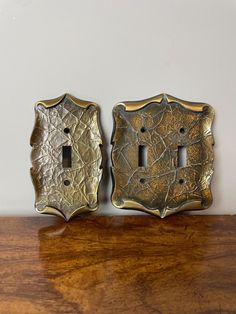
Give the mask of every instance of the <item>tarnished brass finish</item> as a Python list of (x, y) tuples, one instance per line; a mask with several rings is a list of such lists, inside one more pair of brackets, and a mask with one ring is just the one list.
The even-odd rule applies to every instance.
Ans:
[(54, 214), (62, 217), (68, 220), (72, 217), (81, 213), (96, 211), (98, 204), (98, 200), (97, 193), (102, 174), (102, 158), (101, 149), (102, 141), (99, 126), (99, 116), (97, 104), (87, 101), (80, 100), (68, 94), (65, 94), (55, 99), (38, 102), (35, 107), (36, 120), (33, 132), (31, 138), (32, 153), (31, 154), (32, 164), (31, 173), (36, 195), (35, 207), (38, 212), (46, 214)]
[[(214, 142), (211, 129), (214, 116), (214, 109), (207, 104), (187, 102), (165, 94), (161, 94), (152, 98), (140, 101), (123, 102), (114, 107), (113, 111), (114, 125), (112, 140), (113, 147), (112, 152), (112, 162), (113, 186), (112, 201), (113, 205), (119, 208), (135, 209), (156, 215), (162, 218), (180, 211), (191, 209), (204, 209), (210, 206), (212, 202), (212, 196), (210, 188), (210, 184), (213, 171), (213, 147)], [(180, 150), (183, 146), (186, 152), (186, 160), (184, 166), (180, 160)], [(145, 164), (144, 157), (139, 154), (142, 147), (146, 148), (147, 159)]]

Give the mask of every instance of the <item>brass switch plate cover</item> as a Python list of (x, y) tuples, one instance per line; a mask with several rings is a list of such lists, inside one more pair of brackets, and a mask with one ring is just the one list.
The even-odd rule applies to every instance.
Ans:
[(97, 104), (91, 102), (78, 99), (69, 94), (65, 94), (57, 98), (38, 102), (35, 107), (35, 124), (30, 143), (32, 147), (31, 158), (32, 162), (31, 175), (35, 190), (36, 197), (35, 204), (36, 210), (41, 213), (60, 216), (67, 220), (74, 216), (82, 213), (95, 211), (98, 207), (98, 191), (99, 185), (102, 175), (102, 155), (101, 151), (102, 139), (99, 123), (99, 110)]
[[(184, 210), (203, 209), (208, 208), (212, 202), (212, 196), (210, 185), (213, 172), (213, 145), (212, 124), (214, 117), (214, 110), (209, 104), (184, 101), (166, 94), (162, 94), (151, 98), (140, 101), (130, 101), (119, 103), (113, 108), (114, 128), (112, 138), (112, 166), (113, 184), (112, 201), (113, 205), (119, 208), (135, 209), (159, 216), (163, 218), (167, 216)], [(186, 147), (186, 162), (185, 166), (179, 165), (179, 147)], [(147, 155), (146, 165), (140, 164), (139, 147), (146, 147)]]

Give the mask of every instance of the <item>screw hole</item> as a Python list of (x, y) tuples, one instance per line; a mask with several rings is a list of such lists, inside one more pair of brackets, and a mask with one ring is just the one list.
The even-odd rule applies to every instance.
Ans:
[(64, 183), (65, 186), (69, 186), (70, 185), (70, 181), (69, 180), (65, 180)]
[(69, 128), (65, 128), (64, 130), (64, 134), (65, 132), (66, 134), (70, 133), (70, 129)]
[(183, 134), (185, 133), (185, 128), (181, 127), (179, 131), (182, 135)]
[(141, 178), (140, 181), (141, 184), (143, 184), (147, 181), (143, 178)]
[(184, 184), (185, 180), (184, 182), (184, 179), (180, 178), (182, 179), (179, 179), (179, 184), (182, 184), (180, 185)]
[(145, 127), (141, 127), (140, 131), (143, 133), (147, 130), (146, 129)]

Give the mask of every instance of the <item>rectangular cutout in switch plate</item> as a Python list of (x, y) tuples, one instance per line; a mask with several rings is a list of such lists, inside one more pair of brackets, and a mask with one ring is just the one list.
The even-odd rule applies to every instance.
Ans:
[(186, 167), (186, 158), (187, 156), (186, 151), (186, 147), (184, 146), (178, 146), (178, 167)]
[(64, 168), (70, 168), (72, 164), (71, 157), (71, 146), (63, 146), (62, 149), (62, 164)]
[(147, 146), (143, 145), (139, 145), (138, 156), (138, 166), (141, 167), (146, 167), (147, 165)]

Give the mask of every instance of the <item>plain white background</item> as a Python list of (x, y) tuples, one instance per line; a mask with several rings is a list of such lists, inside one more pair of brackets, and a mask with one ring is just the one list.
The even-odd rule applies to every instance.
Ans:
[[(112, 108), (118, 101), (142, 99), (164, 92), (186, 100), (207, 102), (215, 108), (216, 117), (213, 129), (216, 143), (215, 148), (215, 172), (212, 184), (214, 203), (210, 209), (200, 214), (236, 214), (235, 168), (236, 156), (235, 129), (236, 119), (236, 0), (118, 0), (0, 0), (0, 88), (1, 92), (0, 137), (1, 141), (0, 170), (0, 215), (40, 215), (34, 212), (34, 192), (29, 173), (30, 165), (30, 151), (29, 140), (34, 122), (34, 104), (37, 100), (53, 98), (68, 92), (79, 98), (86, 99), (99, 103), (101, 107), (101, 120), (106, 137), (108, 154), (110, 151), (110, 139), (112, 127)], [(99, 213), (118, 214), (128, 212), (113, 208), (109, 201), (111, 189), (110, 177), (102, 186), (107, 200), (101, 202)]]

